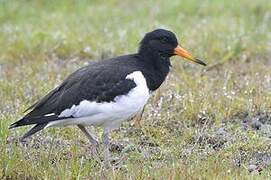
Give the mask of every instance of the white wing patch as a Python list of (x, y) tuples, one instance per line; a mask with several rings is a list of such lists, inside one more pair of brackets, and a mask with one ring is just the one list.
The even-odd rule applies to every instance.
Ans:
[(126, 120), (135, 115), (138, 111), (142, 110), (144, 106), (147, 102), (150, 96), (149, 90), (145, 79), (143, 75), (140, 71), (136, 71), (126, 76), (126, 79), (130, 79), (134, 81), (136, 85), (136, 87), (130, 90), (128, 94), (115, 97), (113, 102), (105, 102), (99, 103), (85, 100), (81, 101), (79, 105), (74, 105), (70, 108), (63, 111), (58, 117), (68, 117), (72, 116), (75, 118), (70, 118), (63, 120), (54, 121), (49, 123), (46, 127), (54, 126), (77, 125), (75, 124), (90, 125), (100, 125), (105, 127), (112, 128), (118, 126), (121, 122)]

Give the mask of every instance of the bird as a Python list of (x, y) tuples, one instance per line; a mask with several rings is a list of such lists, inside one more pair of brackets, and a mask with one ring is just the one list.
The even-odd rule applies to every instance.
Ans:
[(132, 118), (138, 113), (142, 111), (152, 93), (156, 91), (165, 80), (170, 70), (171, 66), (170, 58), (176, 55), (181, 57), (186, 60), (206, 66), (202, 60), (198, 59), (193, 56), (179, 44), (176, 35), (172, 32), (165, 29), (156, 29), (145, 34), (139, 45), (137, 52), (132, 54), (96, 61), (84, 67), (80, 68), (71, 74), (58, 86), (28, 108), (24, 113), (26, 113), (21, 119), (10, 125), (9, 129), (25, 126), (33, 126), (30, 130), (24, 134), (20, 140), (23, 141), (37, 132), (50, 127), (63, 127), (73, 125), (78, 127), (88, 139), (94, 149), (98, 149), (99, 142), (87, 128), (89, 126), (102, 127), (103, 133), (101, 138), (103, 146), (103, 161), (106, 166), (110, 166), (110, 154), (109, 150), (110, 138), (110, 132), (119, 127), (121, 123)]

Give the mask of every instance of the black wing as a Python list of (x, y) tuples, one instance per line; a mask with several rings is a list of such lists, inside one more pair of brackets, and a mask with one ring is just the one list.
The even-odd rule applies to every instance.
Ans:
[[(68, 117), (57, 117), (61, 112), (66, 109), (72, 107), (72, 105), (78, 105), (82, 100), (86, 100), (100, 102), (107, 102), (114, 101), (115, 96), (127, 94), (131, 89), (133, 89), (136, 85), (133, 80), (127, 79), (126, 78), (127, 75), (137, 70), (135, 65), (133, 66), (134, 62), (133, 59), (129, 58), (128, 59), (125, 56), (105, 61), (98, 62), (82, 68), (78, 70), (72, 74), (59, 86), (53, 90), (49, 93), (43, 98), (30, 107), (31, 111), (27, 114), (20, 120), (11, 125), (10, 128), (13, 128), (26, 125), (37, 124), (46, 124), (49, 122), (59, 120)], [(129, 61), (129, 67), (127, 64)]]

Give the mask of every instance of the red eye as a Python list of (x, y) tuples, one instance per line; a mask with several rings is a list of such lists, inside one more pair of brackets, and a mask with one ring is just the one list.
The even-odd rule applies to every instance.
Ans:
[(167, 37), (163, 37), (159, 40), (163, 43), (168, 43), (168, 38)]

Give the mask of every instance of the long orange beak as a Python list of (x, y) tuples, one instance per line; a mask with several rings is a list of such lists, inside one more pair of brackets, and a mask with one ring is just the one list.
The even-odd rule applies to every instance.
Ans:
[(178, 45), (174, 50), (174, 54), (175, 54), (184, 58), (185, 58), (185, 60), (191, 61), (195, 63), (202, 64), (200, 65), (206, 66), (206, 64), (202, 61), (198, 59), (193, 57), (190, 53), (180, 46)]

